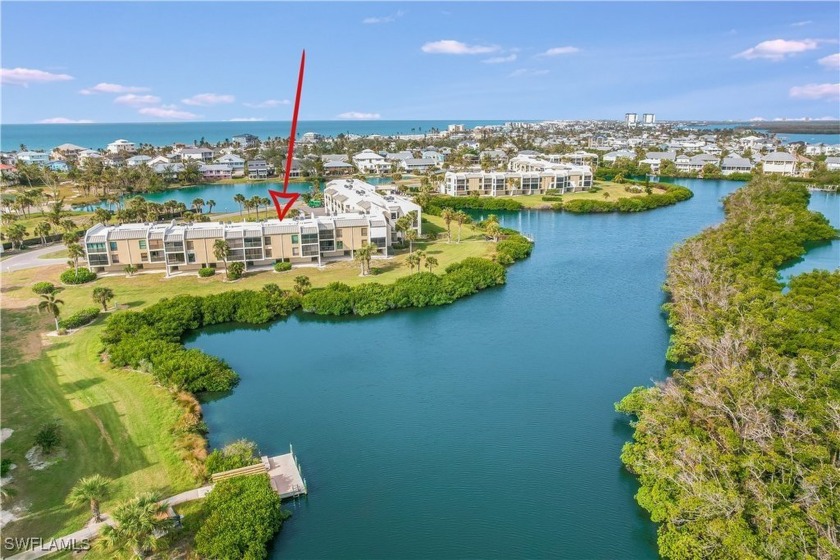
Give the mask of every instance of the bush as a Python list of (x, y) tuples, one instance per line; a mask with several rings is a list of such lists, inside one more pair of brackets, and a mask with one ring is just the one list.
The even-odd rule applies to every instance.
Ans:
[(49, 282), (36, 282), (31, 288), (34, 293), (38, 295), (43, 295), (52, 293), (56, 291), (56, 286)]
[(209, 513), (195, 535), (195, 550), (201, 557), (222, 559), (243, 558), (251, 560), (267, 558), (267, 544), (281, 528), (283, 521), (291, 515), (282, 509), (280, 496), (272, 489), (267, 476), (246, 476), (219, 481), (205, 499), (202, 510)]
[(438, 195), (431, 199), (424, 211), (429, 214), (433, 214), (432, 207), (442, 208), (459, 209), (505, 210), (514, 211), (522, 209), (524, 207), (522, 203), (510, 198), (466, 196), (462, 197), (455, 197), (442, 195)]
[(226, 273), (228, 280), (236, 280), (242, 277), (244, 270), (244, 263), (240, 262), (233, 262), (227, 265)]
[(99, 307), (91, 307), (80, 310), (68, 317), (59, 321), (59, 327), (63, 329), (74, 329), (88, 324), (96, 318), (100, 312)]
[(290, 262), (286, 261), (281, 261), (274, 264), (274, 270), (277, 272), (283, 272), (288, 271), (292, 269), (292, 265)]
[(353, 309), (353, 301), (352, 290), (349, 286), (335, 281), (324, 288), (312, 290), (303, 297), (302, 302), (303, 310), (321, 315), (331, 315), (338, 316), (352, 313)]
[(541, 200), (547, 202), (561, 202), (562, 204), (563, 198), (562, 196), (550, 195), (545, 195), (541, 197)]
[(503, 264), (510, 264), (515, 261), (524, 259), (529, 256), (533, 248), (533, 243), (519, 233), (514, 233), (496, 244), (497, 255), (505, 257), (510, 263), (500, 263)]
[(203, 267), (198, 270), (198, 276), (204, 278), (214, 276), (216, 272), (214, 268), (208, 267)]
[(0, 462), (0, 477), (5, 478), (9, 473), (11, 469), (12, 460), (8, 458), (3, 458)]
[(63, 272), (60, 276), (60, 280), (65, 284), (77, 285), (90, 282), (96, 279), (97, 275), (93, 272), (86, 268), (81, 267), (77, 270), (73, 269), (69, 269)]
[(259, 462), (258, 450), (256, 443), (244, 439), (240, 439), (226, 446), (220, 450), (218, 449), (212, 451), (207, 458), (205, 464), (208, 473), (213, 474), (225, 471), (253, 465)]
[(42, 426), (35, 436), (35, 445), (39, 446), (44, 454), (49, 454), (54, 449), (60, 445), (62, 441), (62, 436), (60, 424), (56, 421), (52, 421)]

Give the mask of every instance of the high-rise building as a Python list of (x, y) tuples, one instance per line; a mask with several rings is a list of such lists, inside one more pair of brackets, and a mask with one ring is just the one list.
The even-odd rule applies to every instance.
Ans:
[(646, 125), (651, 125), (655, 124), (655, 114), (651, 113), (644, 113), (642, 119), (642, 123)]
[(625, 116), (625, 123), (629, 126), (634, 126), (638, 124), (638, 115), (635, 113), (626, 113)]

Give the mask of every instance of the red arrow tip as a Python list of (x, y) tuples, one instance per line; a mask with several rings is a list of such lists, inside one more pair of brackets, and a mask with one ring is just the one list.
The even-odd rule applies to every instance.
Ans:
[(269, 193), (274, 203), (279, 219), (282, 221), (299, 197), (299, 193), (287, 192), (283, 192), (268, 190)]

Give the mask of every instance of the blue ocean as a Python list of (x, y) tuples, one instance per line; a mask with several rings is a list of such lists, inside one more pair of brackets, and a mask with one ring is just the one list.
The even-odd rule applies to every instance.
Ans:
[[(287, 137), (290, 130), (290, 121), (266, 121), (262, 122), (207, 122), (143, 123), (63, 124), (0, 124), (0, 151), (18, 150), (22, 144), (29, 150), (49, 150), (63, 143), (70, 143), (93, 149), (104, 148), (116, 139), (126, 139), (138, 144), (145, 143), (160, 146), (178, 142), (191, 144), (203, 138), (210, 143), (220, 142), (240, 134), (250, 133), (264, 139), (268, 137)], [(499, 125), (508, 122), (503, 120), (419, 120), (415, 121), (401, 120), (354, 121), (302, 121), (297, 124), (299, 134), (312, 132), (327, 136), (336, 136), (341, 133), (363, 135), (377, 134), (381, 135), (416, 134), (428, 133), (435, 129), (445, 130), (449, 124), (462, 124), (467, 128), (484, 125)]]

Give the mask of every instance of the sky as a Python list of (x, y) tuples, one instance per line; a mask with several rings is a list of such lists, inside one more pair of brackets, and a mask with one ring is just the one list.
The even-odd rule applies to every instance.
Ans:
[(658, 120), (737, 120), (791, 118), (840, 118), (840, 2), (607, 3), (351, 2), (276, 3), (175, 2), (3, 2), (0, 6), (0, 61), (2, 65), (2, 123), (289, 120), (301, 49), (307, 49), (307, 67), (300, 113), (301, 120), (366, 119), (492, 119), (515, 120), (568, 119), (621, 119), (626, 112), (655, 113)]

